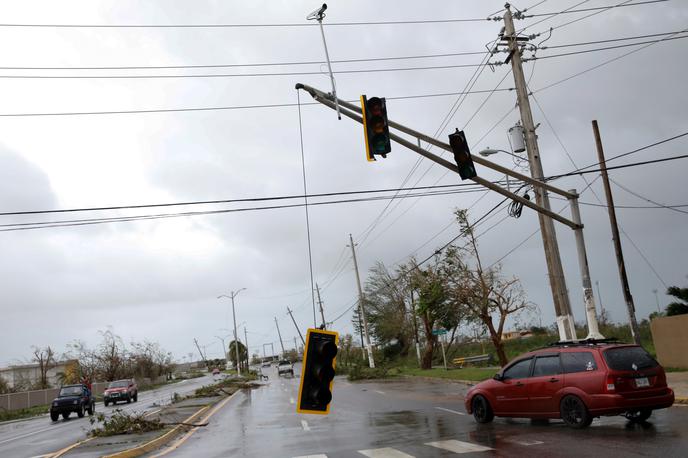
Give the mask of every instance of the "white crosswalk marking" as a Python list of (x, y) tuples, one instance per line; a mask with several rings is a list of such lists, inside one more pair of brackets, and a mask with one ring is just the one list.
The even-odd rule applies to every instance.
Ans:
[(382, 391), (376, 390), (373, 391), (379, 394), (385, 395), (386, 393)]
[(427, 445), (438, 448), (461, 454), (462, 453), (468, 453), (486, 451), (492, 450), (492, 448), (486, 447), (481, 445), (464, 442), (456, 440), (447, 440), (445, 441), (440, 441), (425, 443)]
[(525, 446), (538, 445), (543, 444), (544, 442), (536, 440), (525, 439), (503, 438), (505, 439), (501, 439), (502, 441), (516, 444)]
[(449, 409), (448, 409), (441, 407), (434, 407), (437, 409), (448, 412), (460, 415), (465, 415), (465, 413)]
[(359, 453), (371, 458), (416, 458), (413, 456), (405, 453), (390, 447), (384, 447), (384, 448), (365, 450), (358, 450), (358, 454)]

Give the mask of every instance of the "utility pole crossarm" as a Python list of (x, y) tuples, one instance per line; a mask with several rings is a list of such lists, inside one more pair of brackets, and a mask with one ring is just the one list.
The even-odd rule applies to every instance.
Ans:
[[(534, 210), (575, 229), (582, 226), (548, 209), (543, 208), (536, 203), (509, 191), (479, 176), (470, 179), (475, 182), (508, 198), (516, 201)], [(481, 164), (489, 164), (488, 167), (506, 174), (535, 186), (553, 190), (568, 199), (578, 198), (576, 194), (561, 190), (546, 183), (500, 166), (484, 159), (477, 160), (477, 156), (473, 156), (473, 160)], [(451, 162), (427, 151), (407, 140), (390, 132), (390, 139), (458, 174), (458, 167)], [(408, 134), (451, 152), (451, 147), (447, 144), (439, 141), (389, 120), (389, 125)], [(297, 88), (303, 89), (310, 93), (316, 101), (334, 109), (335, 105), (328, 95), (314, 88), (299, 84)], [(343, 115), (362, 123), (362, 117), (353, 111), (360, 111), (360, 108), (340, 100), (340, 111)]]

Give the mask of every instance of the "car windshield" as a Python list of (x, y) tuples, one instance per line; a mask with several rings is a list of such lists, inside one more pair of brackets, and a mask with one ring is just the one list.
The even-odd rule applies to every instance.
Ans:
[(115, 382), (111, 382), (108, 386), (108, 388), (120, 388), (129, 386), (127, 381), (113, 381)]
[(78, 396), (82, 394), (82, 387), (80, 386), (70, 386), (61, 388), (59, 393), (59, 397), (74, 396)]
[(281, 361), (280, 360), (279, 365), (291, 365), (291, 362), (287, 361)]
[(658, 362), (647, 353), (642, 347), (633, 346), (627, 347), (619, 347), (610, 349), (604, 352), (605, 359), (609, 367), (614, 370), (627, 370), (627, 371), (651, 368), (658, 366)]

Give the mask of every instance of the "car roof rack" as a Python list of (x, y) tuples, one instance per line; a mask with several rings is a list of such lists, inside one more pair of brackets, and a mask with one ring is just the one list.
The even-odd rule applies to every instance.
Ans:
[(560, 341), (551, 343), (542, 348), (560, 347), (565, 346), (585, 346), (603, 344), (612, 344), (623, 343), (619, 339), (612, 337), (613, 338), (595, 339), (586, 339), (566, 341)]

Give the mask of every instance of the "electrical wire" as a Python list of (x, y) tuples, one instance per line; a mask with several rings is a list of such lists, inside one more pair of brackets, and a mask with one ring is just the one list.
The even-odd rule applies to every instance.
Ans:
[(602, 10), (605, 11), (614, 8), (630, 6), (645, 5), (643, 4), (662, 3), (669, 0), (647, 0), (630, 4), (626, 4), (626, 2), (612, 6), (602, 7), (595, 7), (585, 8), (573, 10), (566, 10), (559, 12), (554, 13), (550, 12), (548, 13), (530, 14), (525, 17), (537, 17), (563, 14), (585, 12)]
[(618, 187), (630, 194), (640, 199), (653, 204), (657, 206), (658, 208), (662, 208), (670, 210), (676, 212), (684, 214), (688, 214), (688, 211), (681, 210), (675, 206), (668, 206), (664, 204), (660, 203), (641, 195), (638, 193), (621, 184), (615, 180), (609, 177), (609, 181), (613, 183)]
[[(523, 59), (523, 62), (541, 60), (545, 59), (562, 57), (589, 53), (594, 52), (623, 48), (637, 46), (645, 44), (653, 44), (666, 41), (676, 40), (688, 38), (688, 36), (680, 36), (678, 37), (668, 37), (663, 39), (646, 41), (641, 42), (617, 45), (598, 48), (575, 51), (564, 53), (544, 55), (545, 56), (535, 56)], [(686, 32), (676, 32), (673, 34), (684, 33)]]
[[(249, 28), (279, 28), (302, 27), (313, 27), (317, 24), (305, 23), (265, 23), (243, 24), (71, 24), (9, 23), (0, 23), (0, 27), (13, 28), (102, 28), (109, 29), (146, 28)], [(329, 22), (323, 25), (327, 27), (348, 26), (391, 25), (424, 24), (458, 23), (467, 22), (484, 22), (490, 20), (489, 18), (455, 18), (451, 19), (404, 20), (388, 21), (360, 21), (338, 22)]]
[[(197, 107), (162, 109), (120, 110), (81, 112), (61, 112), (27, 113), (0, 113), (0, 117), (28, 117), (51, 116), (73, 116), (96, 115), (144, 114), (182, 112), (215, 111), (254, 109), (279, 108), (296, 107), (297, 103), (284, 103), (280, 104), (247, 105), (233, 106)], [(466, 92), (449, 92), (441, 93), (386, 97), (387, 100), (407, 100), (411, 99), (453, 96), (464, 94), (479, 94), (492, 92), (494, 90), (477, 90)], [(309, 106), (320, 105), (320, 102), (305, 102), (301, 106)], [(514, 88), (497, 89), (497, 91), (512, 91)], [(347, 100), (352, 103), (358, 102), (358, 100)]]
[(534, 94), (556, 86), (572, 79), (604, 66), (614, 62), (634, 53), (638, 52), (656, 44), (665, 41), (670, 37), (678, 34), (688, 32), (688, 28), (675, 33), (664, 39), (649, 43), (641, 47), (607, 60), (603, 61), (603, 62), (573, 74), (565, 78), (549, 84), (534, 91)]
[[(83, 79), (157, 79), (175, 79), (198, 78), (233, 78), (256, 77), (291, 76), (322, 75), (322, 71), (298, 71), (296, 72), (241, 73), (189, 74), (179, 75), (157, 74), (131, 75), (0, 75), (0, 79), (15, 79), (60, 80)], [(463, 68), (473, 68), (482, 66), (477, 63), (470, 64), (461, 64), (443, 65), (387, 68), (344, 70), (339, 70), (331, 72), (338, 75), (370, 73), (402, 72), (407, 71), (430, 70), (437, 70)]]
[[(248, 63), (217, 64), (179, 65), (156, 65), (138, 66), (134, 65), (118, 66), (64, 66), (60, 67), (56, 66), (0, 66), (0, 70), (119, 70), (184, 69), (213, 68), (228, 68), (284, 66), (319, 65), (326, 64), (326, 61), (294, 61), (290, 62), (270, 62)], [(385, 56), (369, 58), (343, 59), (329, 61), (332, 63), (352, 63), (418, 59), (451, 57), (473, 55), (483, 55), (486, 51), (469, 51), (467, 52), (460, 52), (418, 55), (402, 56)]]

